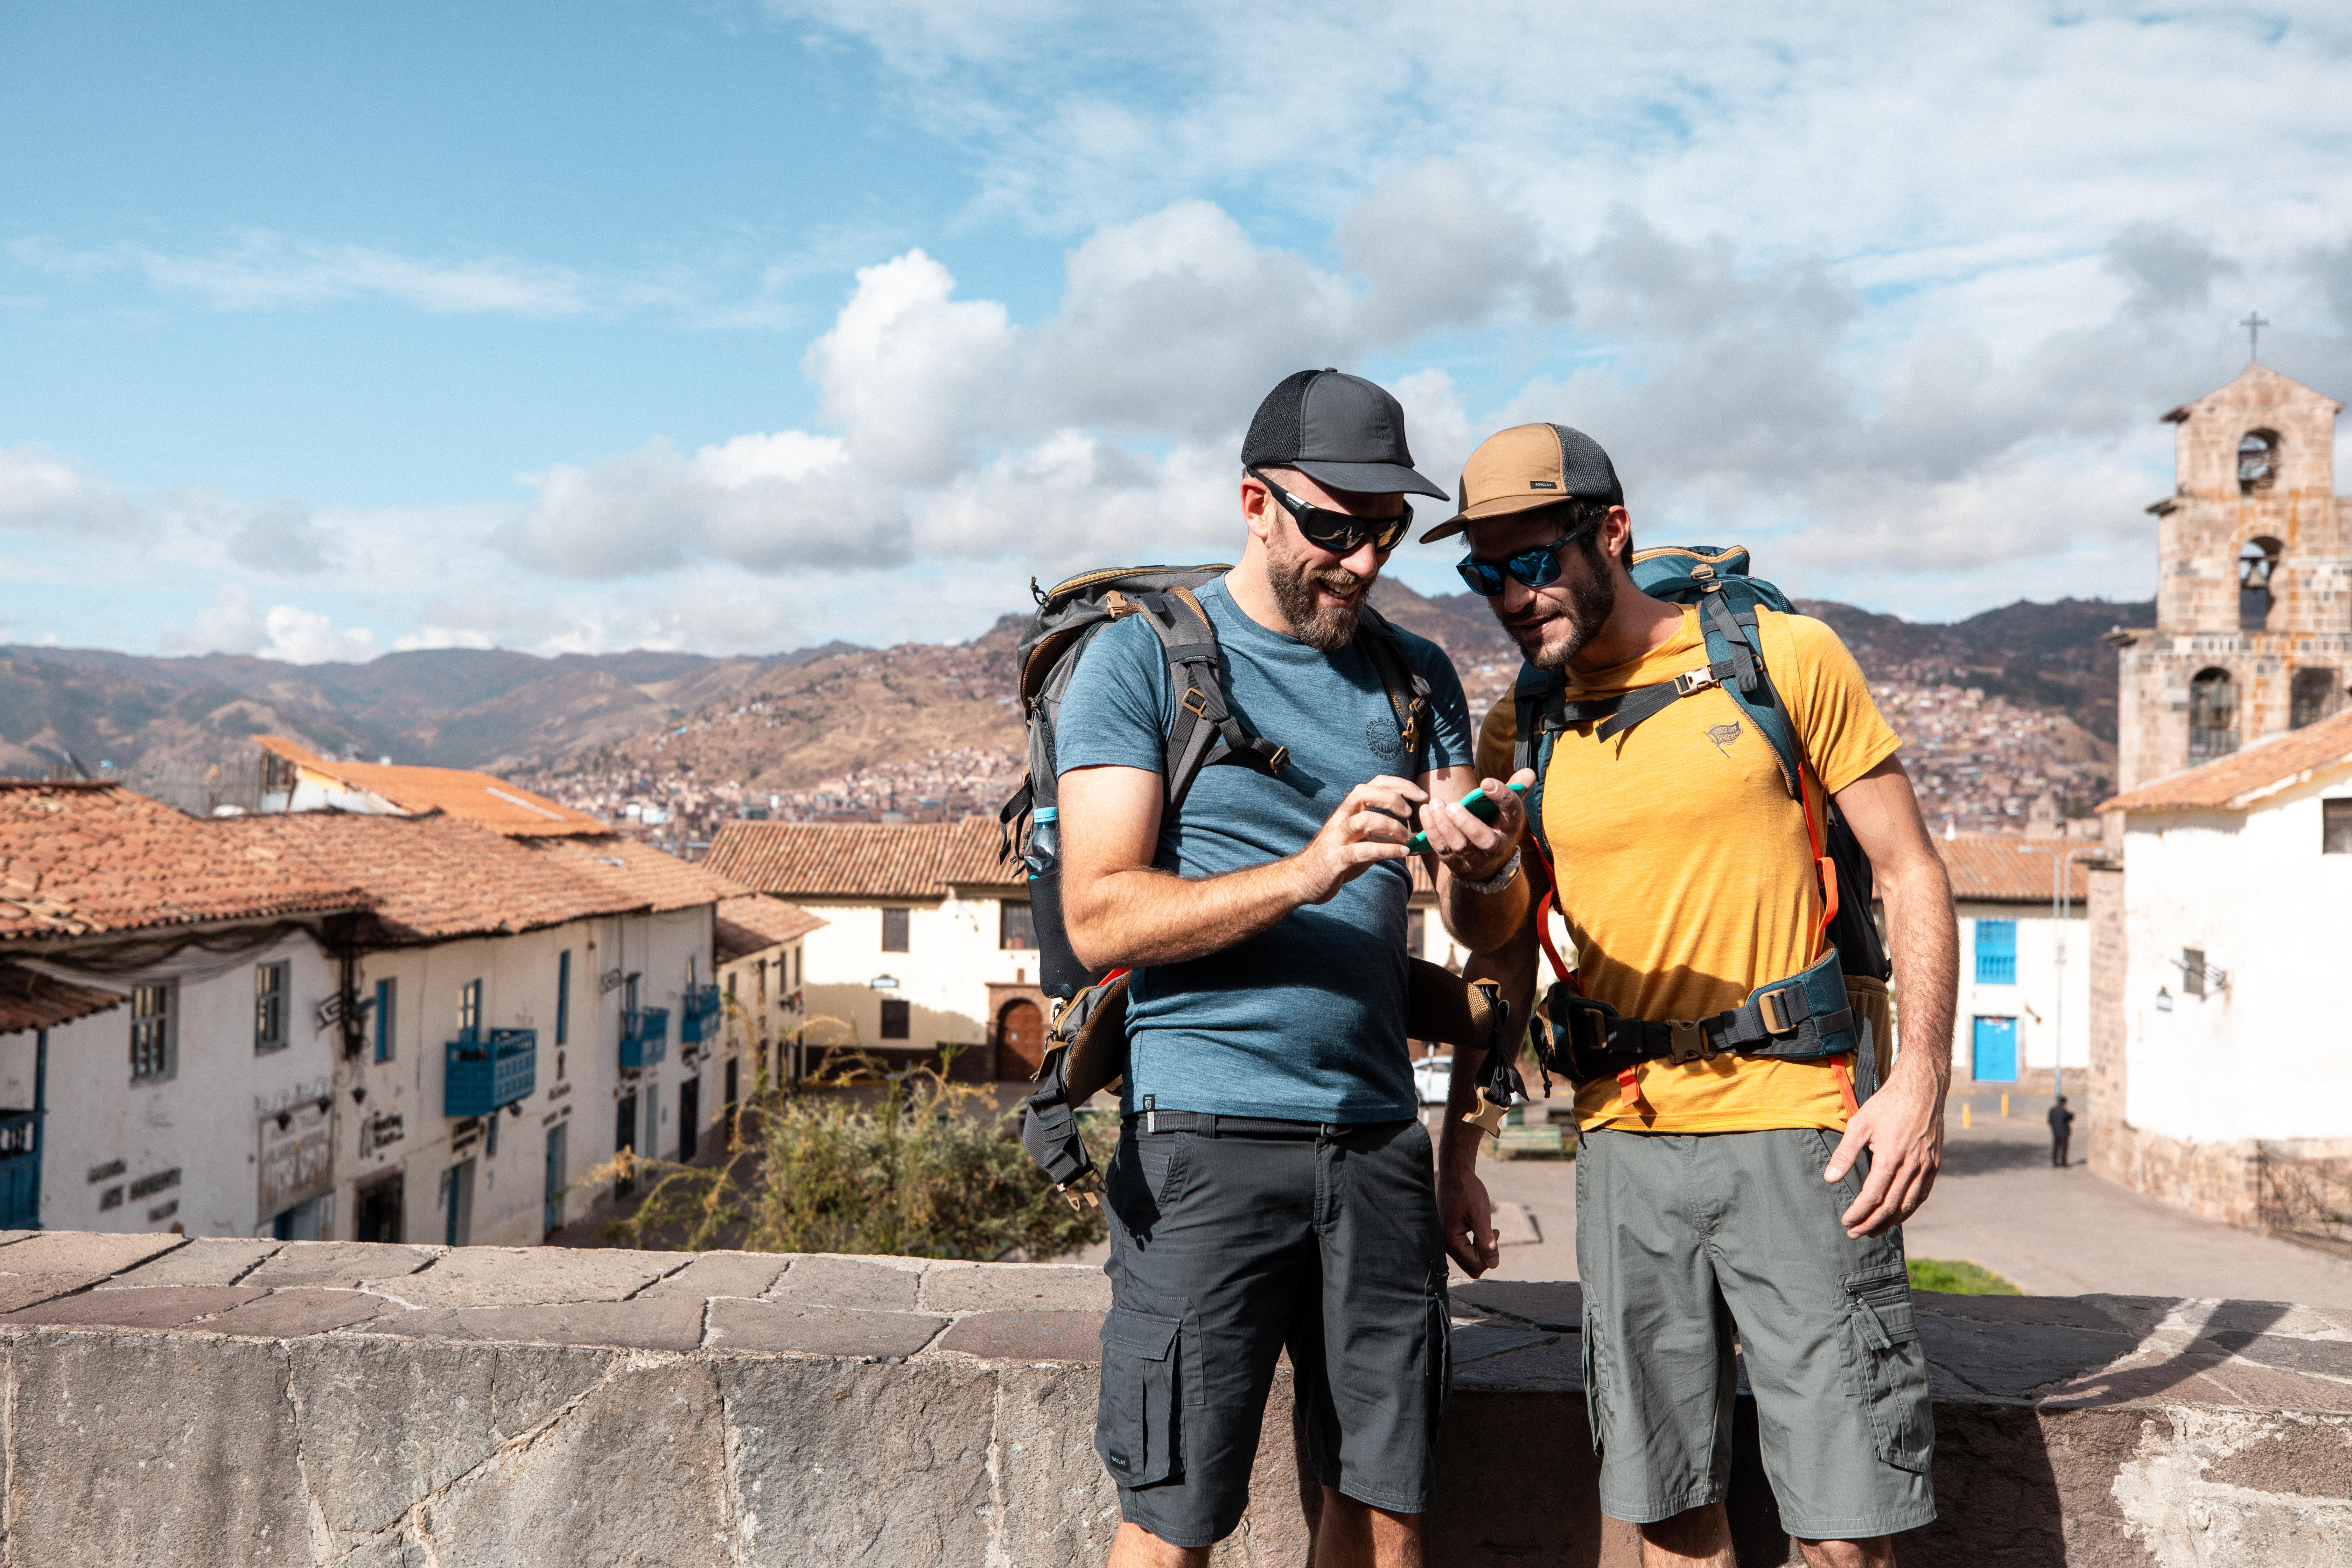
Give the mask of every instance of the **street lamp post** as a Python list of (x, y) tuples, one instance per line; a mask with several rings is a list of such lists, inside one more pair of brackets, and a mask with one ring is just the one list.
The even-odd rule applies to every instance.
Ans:
[(2052, 907), (2054, 928), (2053, 1073), (2053, 1095), (2063, 1098), (2063, 973), (2067, 955), (2063, 924), (2071, 900), (2071, 865), (2075, 855), (2103, 856), (2103, 845), (2063, 850), (2045, 846), (2029, 844), (2019, 847), (2021, 854), (2042, 853), (2053, 858)]

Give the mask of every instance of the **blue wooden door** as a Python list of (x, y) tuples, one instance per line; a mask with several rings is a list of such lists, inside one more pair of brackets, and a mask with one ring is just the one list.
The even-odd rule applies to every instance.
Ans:
[(2014, 1082), (2017, 1078), (2017, 1032), (2015, 1017), (1982, 1016), (1974, 1017), (1973, 1076), (1979, 1082)]

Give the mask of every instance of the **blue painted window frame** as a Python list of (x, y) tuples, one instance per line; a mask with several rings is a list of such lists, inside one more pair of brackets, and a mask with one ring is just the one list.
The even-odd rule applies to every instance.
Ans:
[(572, 961), (572, 952), (569, 949), (561, 951), (559, 957), (554, 1028), (554, 1045), (561, 1047), (568, 1044), (568, 1011)]
[(391, 977), (376, 981), (374, 991), (374, 1018), (373, 1060), (378, 1063), (391, 1062), (395, 1058), (396, 1044), (396, 981)]
[(2016, 949), (2017, 921), (2013, 919), (1978, 919), (1975, 922), (1975, 979), (1979, 984), (2014, 984), (2016, 981)]

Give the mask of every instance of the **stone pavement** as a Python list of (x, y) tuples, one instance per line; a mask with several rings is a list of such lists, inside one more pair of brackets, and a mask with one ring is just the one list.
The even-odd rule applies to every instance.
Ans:
[[(2084, 1164), (2088, 1123), (2084, 1097), (2070, 1093), (2070, 1107), (2078, 1112), (2070, 1169), (2053, 1169), (2045, 1116), (2051, 1097), (2011, 1094), (2009, 1119), (2000, 1119), (1999, 1087), (1979, 1085), (1950, 1096), (1945, 1168), (1927, 1205), (1906, 1227), (1906, 1250), (1913, 1257), (1973, 1260), (2036, 1296), (2102, 1292), (2185, 1297), (2216, 1296), (2352, 1308), (2352, 1261), (2190, 1215), (2095, 1177)], [(1575, 1279), (1573, 1163), (1481, 1160), (1479, 1168), (1494, 1201), (1525, 1205), (1542, 1238), (1540, 1246), (1506, 1246), (1493, 1279)], [(1961, 1127), (1962, 1103), (1973, 1104), (1972, 1128)]]
[[(397, 1565), (640, 1563), (1090, 1568), (1117, 1525), (1117, 1499), (1091, 1449), (1105, 1280), (1093, 1269), (878, 1258), (436, 1247), (0, 1231), (0, 1322), (6, 1511), (0, 1562)], [(1937, 1393), (1938, 1523), (1905, 1538), (1907, 1564), (2341, 1564), (2352, 1550), (2352, 1310), (2115, 1296), (2018, 1299), (1920, 1296), (1916, 1322)], [(1485, 1280), (1454, 1290), (1453, 1383), (1428, 1531), (1433, 1563), (1631, 1564), (1633, 1531), (1598, 1515), (1574, 1283)], [(1217, 1553), (1221, 1565), (1305, 1563), (1317, 1490), (1302, 1470), (1286, 1367), (1276, 1377), (1244, 1529)], [(1738, 1402), (1731, 1502), (1742, 1563), (1784, 1563), (1790, 1550), (1756, 1455), (1754, 1405)], [(1178, 1338), (1171, 1388), (1202, 1348)]]

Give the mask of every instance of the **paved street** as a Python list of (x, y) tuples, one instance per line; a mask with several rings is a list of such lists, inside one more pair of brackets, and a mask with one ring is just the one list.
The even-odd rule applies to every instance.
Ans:
[[(1950, 1097), (1945, 1170), (1929, 1202), (1906, 1228), (1906, 1247), (1912, 1257), (1972, 1260), (2003, 1276), (2031, 1294), (2107, 1293), (2234, 1298), (2352, 1307), (2352, 1261), (2203, 1220), (2103, 1182), (2083, 1166), (2088, 1116), (2077, 1121), (2072, 1168), (2050, 1167), (2045, 1096), (2011, 1095), (2010, 1118), (2000, 1119), (1999, 1089), (1980, 1087)], [(1541, 1242), (1506, 1246), (1495, 1279), (1574, 1279), (1574, 1167), (1571, 1162), (1483, 1161), (1480, 1169), (1497, 1205), (1524, 1205)], [(1961, 1127), (1963, 1104), (1973, 1107), (1972, 1128)], [(2072, 1108), (2083, 1112), (2084, 1100), (2070, 1096)]]

